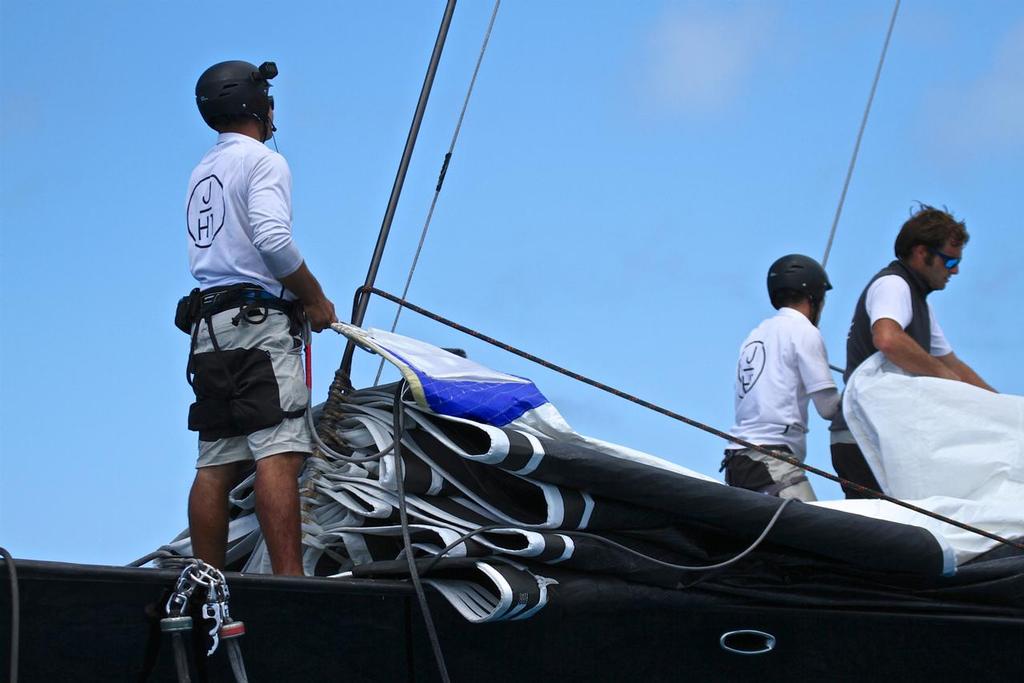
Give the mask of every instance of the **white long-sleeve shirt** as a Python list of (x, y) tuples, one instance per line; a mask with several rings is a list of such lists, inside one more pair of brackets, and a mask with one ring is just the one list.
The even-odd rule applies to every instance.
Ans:
[(282, 286), (279, 279), (295, 272), (304, 260), (292, 240), (291, 223), (291, 173), (284, 157), (252, 138), (238, 133), (222, 133), (192, 172), (186, 197), (187, 239), (190, 269), (202, 289), (241, 283), (257, 284), (270, 292), (291, 300), (296, 298)]

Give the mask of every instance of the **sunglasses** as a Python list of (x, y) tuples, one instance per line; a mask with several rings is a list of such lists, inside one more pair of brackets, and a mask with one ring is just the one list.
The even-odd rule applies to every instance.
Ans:
[(957, 266), (961, 261), (963, 257), (954, 257), (943, 253), (935, 248), (930, 248), (929, 251), (933, 254), (943, 259), (944, 266), (947, 270), (951, 270)]

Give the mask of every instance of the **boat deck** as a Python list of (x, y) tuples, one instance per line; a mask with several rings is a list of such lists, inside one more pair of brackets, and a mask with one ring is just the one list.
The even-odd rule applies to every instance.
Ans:
[[(429, 597), (452, 681), (542, 681), (785, 680), (876, 680), (883, 675), (894, 680), (1012, 680), (1024, 667), (1024, 618), (976, 616), (893, 610), (786, 608), (744, 604), (685, 590), (673, 591), (626, 584), (622, 593), (584, 609), (566, 610), (552, 604), (527, 621), (476, 625), (466, 622), (437, 594)], [(228, 573), (232, 615), (247, 625), (241, 645), (250, 681), (431, 681), (440, 680), (412, 589), (400, 581), (271, 577)], [(20, 673), (23, 681), (135, 681), (151, 670), (149, 681), (176, 681), (171, 645), (158, 626), (164, 601), (178, 574), (173, 571), (18, 560), (21, 615)], [(719, 645), (722, 634), (739, 629), (759, 630), (776, 637), (775, 649), (762, 655), (733, 654)], [(192, 656), (194, 680), (232, 681), (224, 648), (209, 658)], [(0, 671), (8, 668), (10, 589), (5, 579), (0, 597)]]

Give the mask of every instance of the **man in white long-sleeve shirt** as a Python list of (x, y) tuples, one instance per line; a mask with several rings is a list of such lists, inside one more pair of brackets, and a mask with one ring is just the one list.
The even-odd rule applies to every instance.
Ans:
[(216, 64), (203, 73), (196, 86), (197, 105), (204, 120), (220, 135), (192, 172), (186, 197), (187, 241), (190, 270), (199, 283), (182, 327), (192, 333), (189, 372), (196, 399), (189, 412), (189, 428), (200, 433), (197, 471), (189, 499), (189, 519), (193, 554), (218, 567), (224, 566), (228, 523), (228, 492), (255, 461), (256, 511), (275, 574), (302, 575), (300, 517), (297, 478), (312, 441), (304, 415), (310, 400), (302, 365), (301, 317), (318, 332), (337, 320), (332, 302), (327, 299), (291, 237), (291, 175), (285, 158), (263, 145), (275, 129), (269, 80), (277, 75), (276, 66), (268, 61), (259, 67), (240, 60)]
[[(736, 421), (729, 433), (746, 441), (791, 455), (801, 462), (806, 458), (806, 434), (808, 430), (808, 405), (812, 400), (822, 418), (831, 419), (839, 406), (839, 394), (831, 374), (823, 338), (817, 327), (827, 290), (831, 285), (823, 268), (811, 258), (796, 253), (779, 258), (770, 268), (767, 280), (770, 300), (779, 313), (759, 324), (746, 338), (741, 347), (735, 382), (735, 405)], [(817, 499), (803, 469), (735, 443), (727, 447), (724, 463), (727, 484), (781, 497), (812, 501)]]

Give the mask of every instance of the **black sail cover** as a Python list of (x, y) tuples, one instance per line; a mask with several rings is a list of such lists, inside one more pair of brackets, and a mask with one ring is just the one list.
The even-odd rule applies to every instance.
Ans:
[[(743, 600), (747, 603), (854, 607), (904, 605), (916, 609), (1024, 616), (1024, 554), (1005, 547), (958, 568), (950, 563), (950, 550), (928, 529), (791, 501), (780, 511), (781, 499), (723, 485), (665, 462), (577, 435), (568, 429), (545, 429), (535, 417), (549, 406), (534, 386), (499, 387), (498, 393), (514, 393), (519, 412), (481, 400), (469, 412), (456, 405), (453, 385), (433, 386), (431, 376), (406, 361), (413, 355), (408, 348), (390, 354), (410, 382), (402, 403), (401, 468), (413, 550), (422, 579), (441, 593), (466, 619), (477, 622), (527, 618), (554, 603), (565, 609), (613, 609), (615, 604), (635, 599), (656, 600), (661, 591), (688, 591), (709, 600)], [(357, 391), (318, 411), (318, 432), (327, 445), (310, 458), (302, 478), (304, 558), (308, 574), (383, 578), (408, 576), (399, 521), (395, 453), (388, 448), (394, 437), (395, 384)], [(255, 521), (251, 477), (232, 491), (233, 515), (228, 557), (231, 568), (269, 573), (269, 561)], [(164, 548), (173, 555), (191, 552), (187, 533)], [(762, 543), (738, 560), (716, 569), (704, 568), (729, 562), (767, 531)], [(389, 352), (364, 335), (356, 340), (387, 357)], [(353, 462), (330, 453), (361, 457), (386, 452), (377, 460)], [(436, 553), (455, 542), (455, 546), (439, 560)], [(548, 423), (560, 420), (556, 412), (548, 412)]]

